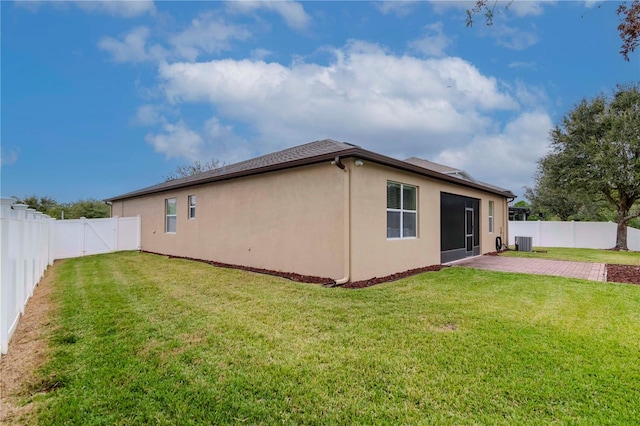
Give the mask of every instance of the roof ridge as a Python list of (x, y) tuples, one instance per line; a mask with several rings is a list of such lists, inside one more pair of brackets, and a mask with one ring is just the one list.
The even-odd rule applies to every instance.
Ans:
[[(498, 191), (502, 196), (514, 197), (510, 191), (488, 184), (479, 184), (474, 178), (467, 179), (451, 175), (452, 171), (466, 172), (416, 157), (412, 157), (423, 164), (399, 160), (369, 151), (365, 150), (354, 144), (327, 139), (323, 139), (292, 147), (207, 171), (182, 178), (164, 182), (108, 199), (110, 201), (154, 193), (223, 180), (252, 175), (331, 160), (338, 156), (358, 156), (385, 165), (402, 169), (447, 181), (456, 180), (459, 184), (493, 192)], [(435, 164), (441, 167), (428, 167), (427, 163)], [(442, 171), (443, 167), (449, 170)]]

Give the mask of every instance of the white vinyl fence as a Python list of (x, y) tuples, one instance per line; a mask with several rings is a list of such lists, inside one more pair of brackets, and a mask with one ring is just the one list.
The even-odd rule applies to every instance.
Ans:
[(0, 354), (5, 354), (8, 349), (8, 344), (29, 299), (48, 266), (56, 259), (75, 257), (124, 250), (136, 250), (140, 248), (140, 217), (119, 218), (64, 220), (55, 220), (22, 204), (13, 204), (14, 199), (0, 198)]
[[(617, 224), (612, 222), (573, 222), (529, 221), (509, 221), (509, 244), (514, 245), (516, 236), (531, 236), (533, 245), (539, 247), (558, 247), (581, 248), (608, 249), (615, 247), (616, 242)], [(628, 250), (640, 251), (640, 230), (628, 226), (627, 235)]]

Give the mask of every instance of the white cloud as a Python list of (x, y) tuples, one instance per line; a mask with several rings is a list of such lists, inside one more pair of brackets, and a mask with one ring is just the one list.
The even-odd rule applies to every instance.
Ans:
[(595, 6), (599, 3), (603, 3), (605, 1), (603, 0), (585, 0), (584, 3), (587, 8), (591, 8)]
[(147, 51), (146, 43), (149, 37), (150, 31), (147, 27), (137, 27), (122, 36), (120, 40), (110, 37), (104, 37), (99, 41), (98, 46), (102, 49), (108, 51), (116, 62), (142, 62), (150, 59), (150, 55)]
[(303, 30), (307, 28), (311, 21), (311, 19), (300, 3), (289, 0), (281, 1), (231, 1), (226, 4), (229, 11), (239, 13), (251, 13), (260, 10), (267, 10), (275, 12), (281, 16), (289, 27), (298, 30)]
[(384, 1), (377, 1), (374, 3), (380, 12), (384, 14), (390, 14), (392, 13), (399, 17), (403, 17), (408, 15), (412, 13), (418, 1), (414, 0), (386, 0)]
[(234, 163), (248, 158), (252, 156), (253, 152), (251, 145), (248, 141), (236, 135), (232, 126), (223, 124), (217, 117), (213, 117), (205, 122), (203, 134), (207, 144), (207, 154), (203, 154), (204, 157), (215, 158), (228, 163)]
[(77, 6), (87, 11), (92, 12), (105, 13), (110, 15), (128, 18), (143, 15), (147, 13), (155, 13), (155, 6), (153, 0), (105, 0), (101, 1), (97, 0), (79, 0), (81, 1), (74, 2)]
[(555, 0), (534, 1), (528, 0), (517, 0), (509, 5), (509, 10), (519, 17), (530, 16), (538, 16), (544, 14), (544, 7), (551, 4), (555, 3)]
[(512, 50), (523, 50), (537, 43), (538, 41), (538, 37), (535, 32), (519, 28), (509, 26), (504, 23), (497, 22), (489, 30), (488, 28), (487, 33), (496, 39), (497, 44)]
[[(485, 13), (482, 11), (474, 16), (474, 28), (480, 36), (495, 38), (498, 45), (513, 50), (523, 50), (537, 43), (539, 41), (536, 28), (532, 26), (522, 27), (520, 18), (531, 16), (537, 16), (543, 14), (546, 6), (555, 4), (555, 0), (530, 1), (526, 0), (517, 0), (513, 1), (499, 1), (494, 5), (491, 1), (489, 5), (493, 12), (492, 26), (488, 27), (486, 23)], [(466, 15), (464, 10), (470, 10), (475, 6), (476, 1), (450, 1), (432, 0), (430, 2), (435, 13), (443, 14), (451, 9), (458, 9), (462, 20)]]
[(149, 42), (152, 34), (150, 29), (146, 27), (137, 27), (122, 35), (118, 38), (108, 37), (103, 37), (98, 44), (100, 48), (111, 53), (114, 61), (121, 62), (163, 61), (173, 59), (185, 59), (193, 62), (203, 53), (218, 53), (223, 50), (231, 49), (230, 41), (235, 40), (245, 40), (251, 37), (251, 33), (245, 28), (227, 23), (221, 18), (211, 13), (203, 13), (197, 18), (192, 20), (189, 26), (184, 30), (168, 36), (168, 42), (171, 47), (166, 48), (159, 44), (153, 44)]
[(527, 69), (536, 70), (537, 68), (537, 63), (534, 61), (516, 61), (508, 64), (508, 67), (514, 69)]
[(475, 136), (468, 145), (462, 147), (445, 149), (433, 160), (441, 163), (466, 170), (477, 179), (511, 190), (516, 194), (523, 194), (523, 186), (530, 185), (531, 177), (535, 171), (537, 160), (548, 152), (548, 134), (552, 127), (552, 121), (548, 114), (542, 111), (534, 111), (522, 113), (506, 125), (502, 131)]
[(264, 60), (273, 54), (274, 53), (266, 49), (258, 48), (253, 50), (252, 50), (250, 54), (251, 59), (255, 61), (260, 61)]
[(66, 8), (70, 6), (75, 6), (89, 13), (99, 13), (126, 18), (132, 18), (149, 13), (154, 14), (156, 10), (153, 0), (88, 0), (66, 1), (51, 0), (33, 1), (28, 0), (26, 1), (15, 1), (16, 5), (35, 13), (41, 5), (51, 5), (56, 8)]
[(7, 150), (1, 147), (0, 152), (0, 165), (7, 166), (15, 164), (18, 160), (19, 150), (15, 149), (11, 149)]
[(437, 22), (426, 26), (425, 25), (426, 35), (416, 40), (409, 42), (409, 48), (428, 56), (443, 56), (447, 47), (452, 43), (452, 40), (444, 34), (442, 22)]
[(370, 149), (400, 156), (413, 154), (418, 150), (435, 154), (443, 146), (460, 146), (475, 135), (495, 126), (488, 113), (498, 110), (514, 110), (520, 107), (512, 95), (502, 90), (497, 80), (483, 75), (471, 64), (459, 58), (421, 59), (409, 56), (394, 56), (378, 45), (361, 42), (352, 42), (344, 48), (334, 50), (334, 59), (328, 66), (297, 61), (289, 66), (261, 61), (225, 59), (199, 63), (162, 64), (159, 69), (163, 89), (170, 102), (210, 102), (223, 120), (233, 120), (248, 126), (257, 134), (264, 152), (317, 138), (328, 137), (364, 144)]
[(146, 104), (139, 106), (136, 112), (136, 115), (133, 120), (136, 124), (144, 126), (149, 126), (165, 122), (164, 118), (160, 111), (161, 107), (157, 105)]
[(533, 108), (549, 104), (550, 101), (546, 93), (542, 87), (532, 85), (528, 85), (519, 80), (515, 83), (513, 91), (515, 96), (522, 105), (533, 107)]
[(204, 13), (192, 21), (190, 27), (179, 33), (169, 37), (169, 42), (173, 47), (173, 51), (176, 57), (184, 58), (193, 62), (198, 57), (201, 52), (208, 53), (217, 53), (221, 51), (230, 49), (230, 40), (246, 40), (252, 35), (248, 30), (242, 27), (227, 23), (221, 18), (211, 13)]
[(200, 160), (204, 145), (202, 137), (197, 133), (189, 129), (183, 121), (180, 121), (176, 124), (164, 124), (163, 129), (164, 133), (158, 134), (147, 134), (145, 138), (147, 142), (153, 146), (156, 152), (164, 154), (168, 158), (185, 158), (191, 161)]
[(160, 133), (148, 133), (144, 139), (152, 146), (156, 152), (163, 154), (168, 158), (182, 158), (190, 161), (207, 159), (216, 159), (228, 164), (246, 159), (255, 154), (249, 142), (235, 134), (233, 126), (223, 123), (215, 116), (207, 120), (201, 128), (196, 130), (189, 128), (183, 120), (179, 119), (176, 124), (171, 124), (160, 112), (165, 108), (155, 105), (143, 105), (138, 110), (136, 119), (142, 121), (147, 120), (146, 125), (162, 124)]
[[(544, 13), (544, 6), (556, 4), (556, 0), (540, 0), (536, 1), (530, 0), (500, 0), (496, 2), (490, 1), (488, 7), (492, 9), (494, 14), (494, 19), (507, 15), (513, 14), (517, 17), (532, 16), (538, 16)], [(461, 11), (470, 10), (476, 5), (476, 0), (468, 1), (455, 1), (429, 0), (433, 8), (434, 12), (442, 14), (451, 9), (456, 9)], [(480, 12), (480, 14), (474, 19), (474, 23), (484, 23), (484, 12)]]

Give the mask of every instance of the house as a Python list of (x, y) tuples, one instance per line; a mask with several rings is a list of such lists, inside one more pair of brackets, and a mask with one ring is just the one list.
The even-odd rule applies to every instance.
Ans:
[(510, 206), (508, 211), (509, 213), (509, 221), (526, 221), (531, 214), (530, 208), (526, 207), (522, 207)]
[(515, 198), (510, 191), (477, 181), (463, 171), (414, 158), (402, 161), (369, 151), (355, 145), (331, 140), (320, 140), (187, 177), (158, 184), (109, 199), (113, 216), (141, 216), (141, 246), (144, 251), (215, 261), (223, 263), (334, 279), (339, 283), (364, 280), (495, 251), (497, 238), (507, 242), (508, 202)]

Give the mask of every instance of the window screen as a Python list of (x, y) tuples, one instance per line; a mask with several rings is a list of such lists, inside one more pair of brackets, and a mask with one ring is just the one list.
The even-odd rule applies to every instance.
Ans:
[(166, 217), (165, 228), (165, 232), (170, 233), (176, 233), (176, 198), (165, 199), (165, 213)]
[(413, 238), (417, 237), (417, 187), (393, 182), (387, 182), (387, 238), (391, 239), (400, 238)]

